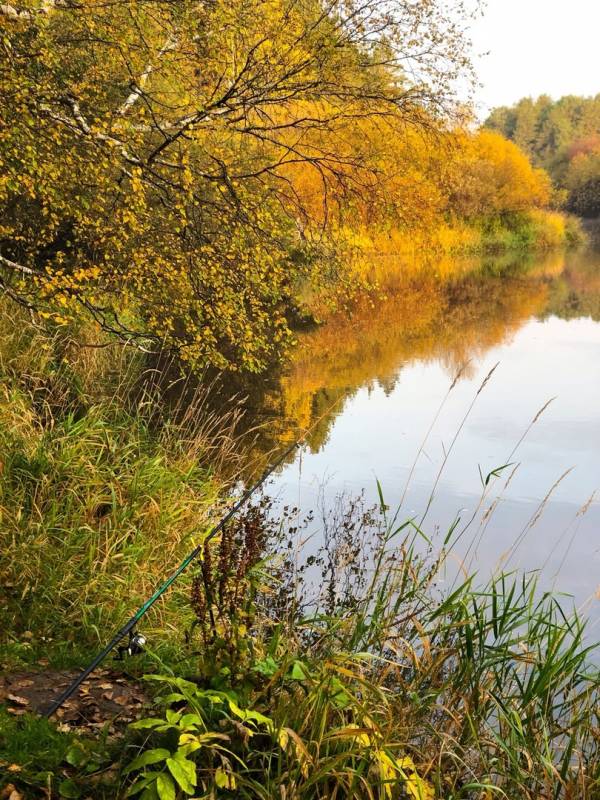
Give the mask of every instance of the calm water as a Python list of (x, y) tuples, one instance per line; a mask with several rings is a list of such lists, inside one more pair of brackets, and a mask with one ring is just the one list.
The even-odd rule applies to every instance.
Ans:
[[(284, 501), (308, 509), (316, 506), (322, 496), (328, 504), (340, 492), (357, 494), (364, 489), (368, 499), (377, 502), (376, 478), (381, 483), (386, 501), (394, 511), (404, 495), (401, 516), (421, 518), (435, 489), (423, 526), (428, 533), (442, 537), (459, 514), (463, 524), (476, 514), (456, 552), (456, 561), (485, 574), (500, 567), (542, 571), (542, 583), (571, 594), (598, 619), (600, 602), (595, 596), (600, 584), (600, 491), (600, 427), (600, 254), (589, 253), (549, 256), (508, 278), (494, 277), (493, 263), (483, 265), (481, 277), (458, 284), (442, 296), (434, 290), (403, 293), (351, 320), (338, 320), (302, 337), (295, 359), (278, 384), (263, 394), (263, 413), (271, 414), (273, 438), (287, 438), (300, 428), (319, 422), (307, 449), (276, 477), (271, 491)], [(512, 461), (497, 479), (491, 478), (482, 503), (482, 477)], [(482, 382), (496, 363), (498, 367), (482, 390)], [(532, 425), (532, 421), (550, 398), (555, 398)]]

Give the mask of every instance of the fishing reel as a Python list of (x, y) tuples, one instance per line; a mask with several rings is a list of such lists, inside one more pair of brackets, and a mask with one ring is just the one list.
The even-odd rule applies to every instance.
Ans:
[(142, 653), (146, 644), (146, 637), (142, 634), (132, 630), (129, 633), (129, 640), (127, 644), (119, 647), (117, 651), (118, 654), (116, 658), (121, 661), (125, 660), (125, 656), (130, 657)]

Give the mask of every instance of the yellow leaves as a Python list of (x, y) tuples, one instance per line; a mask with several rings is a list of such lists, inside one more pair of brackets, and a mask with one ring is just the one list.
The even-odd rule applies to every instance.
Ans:
[(402, 783), (407, 794), (414, 800), (433, 800), (435, 792), (431, 783), (420, 775), (412, 758), (406, 755), (398, 757), (386, 746), (383, 736), (373, 725), (372, 721), (366, 718), (364, 727), (350, 727), (339, 729), (330, 734), (329, 738), (350, 739), (364, 751), (377, 771), (379, 780), (383, 786), (385, 797), (390, 800), (398, 794), (393, 790), (398, 782)]
[(297, 733), (291, 728), (284, 727), (279, 730), (277, 734), (278, 743), (284, 752), (291, 752), (299, 765), (301, 774), (305, 779), (308, 778), (313, 760), (305, 744)]
[(121, 211), (120, 218), (122, 223), (129, 226), (133, 228), (137, 227), (138, 223), (137, 215), (134, 210), (129, 208), (130, 209), (124, 209)]
[(550, 180), (546, 173), (533, 167), (525, 155), (517, 146), (500, 135), (488, 130), (481, 130), (473, 136), (463, 133), (455, 134), (458, 148), (446, 171), (452, 203), (450, 211), (467, 217), (490, 216), (504, 212), (516, 212), (548, 204), (550, 197)]
[(192, 187), (194, 180), (193, 174), (189, 166), (190, 165), (186, 165), (182, 172), (182, 185), (184, 189), (188, 190)]
[(278, 742), (282, 750), (286, 751), (290, 740), (289, 734), (286, 728), (283, 728), (278, 731), (277, 736)]
[[(43, 310), (38, 312), (39, 316), (43, 319), (51, 321), (56, 324), (61, 326), (68, 324), (71, 320), (67, 317), (60, 314), (54, 311), (45, 311)], [(49, 346), (43, 345), (44, 349), (49, 349)]]
[(237, 786), (237, 781), (235, 776), (232, 772), (226, 771), (224, 768), (220, 767), (215, 772), (214, 779), (217, 787), (229, 790), (234, 790)]
[(130, 184), (132, 193), (137, 194), (143, 191), (142, 169), (136, 167), (131, 170)]
[(435, 792), (431, 783), (420, 776), (410, 755), (397, 758), (383, 748), (374, 746), (372, 750), (372, 756), (378, 767), (381, 780), (383, 784), (386, 797), (391, 799), (394, 795), (393, 786), (400, 780), (404, 783), (404, 787), (408, 795), (415, 800), (433, 800)]
[(400, 773), (404, 773), (406, 789), (407, 793), (415, 800), (432, 800), (435, 796), (434, 788), (430, 782), (422, 778), (418, 773), (412, 758), (405, 756), (395, 762), (394, 766)]

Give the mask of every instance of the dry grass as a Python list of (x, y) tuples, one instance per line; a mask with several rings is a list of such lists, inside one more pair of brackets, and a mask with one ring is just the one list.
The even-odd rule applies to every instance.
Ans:
[[(67, 333), (59, 330), (53, 338), (39, 332), (18, 312), (2, 316), (0, 415), (0, 578), (4, 588), (0, 608), (0, 636), (5, 653), (25, 657), (42, 651), (54, 639), (56, 652), (91, 648), (152, 592), (218, 512), (221, 493), (239, 468), (240, 455), (235, 430), (239, 410), (220, 416), (210, 407), (211, 384), (188, 389), (184, 408), (176, 403), (169, 407), (160, 400), (178, 377), (164, 383), (166, 371), (144, 370), (140, 354), (116, 346), (80, 348)], [(186, 605), (177, 590), (149, 616), (149, 629), (177, 630)], [(77, 332), (80, 341), (88, 332)]]

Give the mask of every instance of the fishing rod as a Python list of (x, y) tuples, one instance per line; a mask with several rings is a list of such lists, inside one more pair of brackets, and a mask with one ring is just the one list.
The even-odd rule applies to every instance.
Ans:
[(294, 450), (299, 447), (310, 431), (306, 431), (303, 436), (286, 449), (276, 462), (269, 467), (259, 480), (245, 491), (241, 497), (209, 532), (202, 542), (195, 547), (172, 574), (136, 612), (123, 627), (119, 630), (105, 647), (81, 673), (60, 695), (42, 715), (48, 719), (72, 696), (91, 673), (101, 664), (114, 648), (129, 634), (129, 646), (119, 648), (120, 658), (126, 651), (130, 656), (141, 652), (146, 639), (140, 634), (135, 633), (134, 629), (138, 622), (186, 569), (190, 564), (202, 551), (208, 542), (219, 533), (236, 513), (246, 502), (266, 481)]

